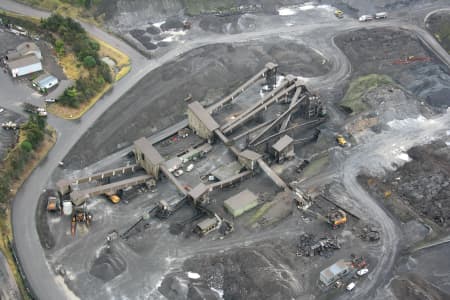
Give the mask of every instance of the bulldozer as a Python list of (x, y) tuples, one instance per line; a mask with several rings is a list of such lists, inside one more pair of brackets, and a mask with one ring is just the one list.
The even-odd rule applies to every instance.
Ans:
[(328, 221), (331, 225), (333, 229), (337, 229), (339, 226), (344, 225), (347, 221), (347, 216), (345, 212), (341, 209), (331, 211), (328, 215)]
[(334, 15), (338, 18), (340, 19), (344, 17), (344, 12), (342, 10), (338, 9), (337, 8), (334, 12)]

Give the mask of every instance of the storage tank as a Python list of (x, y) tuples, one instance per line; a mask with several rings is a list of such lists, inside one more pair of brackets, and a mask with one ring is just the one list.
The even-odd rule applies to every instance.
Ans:
[(63, 204), (63, 211), (64, 215), (68, 215), (66, 216), (72, 215), (73, 207), (73, 206), (71, 201), (64, 201)]

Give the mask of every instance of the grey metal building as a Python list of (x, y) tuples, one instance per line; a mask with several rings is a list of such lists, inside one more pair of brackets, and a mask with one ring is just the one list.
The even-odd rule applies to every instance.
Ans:
[(325, 269), (320, 272), (320, 281), (327, 286), (331, 285), (332, 284), (336, 281), (344, 276), (350, 272), (351, 268), (351, 263), (342, 259)]
[(148, 174), (153, 176), (156, 180), (159, 178), (159, 173), (161, 164), (165, 161), (158, 151), (154, 148), (151, 142), (147, 139), (143, 137), (134, 142), (134, 150), (136, 159), (136, 163), (144, 168)]
[(203, 106), (197, 101), (189, 104), (187, 109), (189, 127), (199, 136), (204, 139), (208, 140), (209, 144), (213, 141), (214, 137), (214, 131), (219, 128), (219, 124), (213, 119), (207, 110), (205, 110)]

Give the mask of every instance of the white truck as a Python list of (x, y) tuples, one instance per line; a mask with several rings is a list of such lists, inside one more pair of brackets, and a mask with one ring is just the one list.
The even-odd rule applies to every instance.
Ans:
[(363, 15), (359, 17), (359, 21), (361, 22), (365, 22), (373, 20), (373, 16), (369, 15)]
[(379, 20), (380, 19), (386, 19), (388, 15), (387, 14), (386, 12), (379, 12), (375, 14), (375, 19)]

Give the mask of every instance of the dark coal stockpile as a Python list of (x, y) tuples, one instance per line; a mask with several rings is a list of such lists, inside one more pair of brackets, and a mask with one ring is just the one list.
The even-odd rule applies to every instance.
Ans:
[[(202, 288), (208, 287), (210, 291), (221, 291), (224, 299), (297, 299), (304, 291), (304, 286), (294, 274), (298, 274), (295, 252), (290, 248), (290, 243), (280, 243), (275, 241), (273, 245), (267, 244), (249, 248), (239, 248), (220, 254), (199, 256), (187, 260), (183, 267), (184, 273), (179, 272), (170, 274), (165, 278), (159, 290), (164, 295), (170, 299), (177, 299), (174, 295), (186, 295), (193, 281)], [(189, 275), (195, 275), (195, 281)], [(179, 299), (193, 299), (191, 298), (183, 298)]]
[(193, 50), (173, 62), (166, 64), (145, 76), (136, 86), (132, 88), (117, 102), (97, 120), (95, 124), (84, 135), (70, 152), (65, 160), (69, 168), (80, 168), (90, 164), (130, 144), (137, 139), (143, 136), (149, 136), (184, 119), (187, 105), (184, 99), (191, 93), (194, 100), (210, 102), (219, 100), (263, 68), (266, 63), (272, 61), (278, 63), (280, 72), (308, 77), (324, 75), (332, 68), (329, 63), (324, 63), (324, 58), (307, 46), (280, 39), (263, 42), (256, 42), (231, 45), (221, 44), (207, 46)]
[(354, 78), (365, 75), (372, 74), (383, 74), (388, 75), (401, 85), (419, 97), (425, 100), (430, 105), (438, 107), (448, 107), (450, 103), (449, 96), (448, 82), (450, 82), (450, 76), (438, 58), (428, 51), (422, 44), (417, 37), (410, 32), (405, 30), (395, 30), (387, 28), (378, 28), (374, 29), (362, 29), (346, 33), (341, 35), (336, 38), (336, 44), (341, 49), (351, 62), (353, 72), (352, 77)]
[[(437, 141), (427, 145), (423, 145), (411, 148), (407, 153), (412, 160), (393, 172), (389, 173), (383, 178), (374, 182), (370, 189), (380, 194), (390, 195), (386, 202), (394, 202), (389, 199), (399, 199), (403, 205), (410, 208), (421, 217), (425, 218), (444, 228), (450, 228), (450, 154), (449, 147), (442, 141)], [(406, 209), (394, 208), (394, 211), (405, 213)]]
[(102, 249), (98, 257), (94, 261), (91, 268), (89, 273), (94, 276), (106, 282), (111, 280), (123, 272), (126, 268), (126, 263), (119, 253), (117, 253), (111, 246), (106, 248)]

